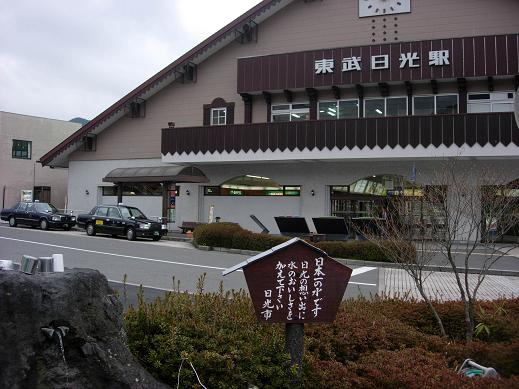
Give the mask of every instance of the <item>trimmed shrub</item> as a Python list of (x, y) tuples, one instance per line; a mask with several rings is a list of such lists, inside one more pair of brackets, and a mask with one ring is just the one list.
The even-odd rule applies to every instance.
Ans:
[[(455, 389), (484, 387), (499, 389), (519, 387), (519, 334), (509, 342), (494, 342), (475, 341), (468, 344), (445, 339), (422, 332), (422, 328), (429, 329), (428, 320), (419, 320), (420, 314), (429, 312), (423, 303), (381, 299), (343, 301), (334, 323), (326, 325), (305, 325), (305, 364), (303, 370), (304, 388), (367, 388)], [(145, 304), (141, 298), (137, 307), (128, 311), (125, 321), (129, 347), (145, 367), (157, 378), (176, 388), (179, 367), (183, 358), (193, 363), (205, 386), (212, 388), (241, 388), (251, 384), (264, 388), (293, 388), (294, 371), (289, 368), (289, 359), (284, 350), (283, 325), (261, 324), (256, 319), (250, 299), (244, 292), (228, 293), (202, 293), (203, 282), (194, 296), (184, 293), (172, 292), (150, 304)], [(467, 357), (484, 365), (494, 367), (503, 378), (499, 380), (483, 379), (467, 379), (457, 375), (456, 370)], [(500, 301), (507, 313), (495, 320), (504, 328), (518, 320), (517, 308), (519, 299)], [(185, 363), (180, 375), (181, 387), (197, 387), (194, 374)], [(462, 316), (464, 310), (460, 303), (438, 303), (439, 311), (451, 310), (453, 318)], [(493, 307), (492, 302), (486, 302), (484, 306)]]
[[(229, 248), (258, 251), (265, 251), (290, 239), (286, 237), (254, 233), (244, 229), (237, 224), (233, 223), (221, 222), (223, 223), (214, 223), (197, 226), (194, 231), (193, 236), (196, 244), (205, 246)], [(374, 243), (368, 241), (328, 242), (326, 241), (313, 244), (324, 251), (332, 257), (348, 259), (352, 259), (383, 262), (391, 262), (385, 251)], [(402, 249), (411, 250), (415, 250), (413, 246), (407, 244)]]
[(233, 235), (244, 230), (236, 223), (231, 223), (224, 222), (220, 223), (215, 223), (200, 225), (195, 228), (193, 232), (193, 237), (196, 244), (213, 247), (219, 247), (232, 248)]
[(259, 251), (265, 251), (289, 239), (285, 237), (254, 233), (244, 229), (237, 224), (224, 222), (222, 223), (214, 223), (197, 226), (194, 231), (193, 235), (195, 243), (199, 245), (214, 247), (232, 248), (237, 249)]
[(381, 350), (365, 356), (358, 362), (349, 367), (355, 369), (358, 381), (356, 387), (368, 389), (391, 388), (425, 389), (492, 388), (511, 388), (509, 380), (501, 380), (481, 378), (472, 379), (460, 376), (448, 366), (447, 360), (438, 353), (431, 353), (421, 348), (410, 348), (395, 351)]
[(194, 296), (184, 293), (172, 292), (150, 304), (143, 303), (142, 298), (137, 308), (129, 308), (125, 320), (129, 348), (150, 373), (172, 387), (176, 387), (179, 367), (184, 357), (186, 361), (180, 374), (181, 388), (196, 387), (197, 380), (189, 365), (189, 361), (193, 364), (205, 386), (209, 388), (243, 388), (250, 384), (261, 385), (262, 388), (289, 388), (293, 377), (289, 364), (289, 357), (284, 351), (284, 340), (282, 327), (278, 325), (262, 325), (256, 320), (250, 299), (244, 292), (228, 293), (198, 293)]
[[(315, 243), (315, 246), (320, 248), (332, 257), (348, 259), (383, 262), (391, 262), (391, 258), (387, 254), (385, 250), (374, 243), (369, 241), (350, 241), (346, 242), (328, 241)], [(407, 244), (401, 244), (406, 247), (401, 248), (411, 252), (415, 252), (414, 246)]]
[[(479, 339), (489, 342), (508, 342), (519, 338), (519, 298), (512, 299), (478, 302), (476, 309), (476, 322), (486, 324), (489, 329), (489, 334), (483, 332), (479, 335)], [(427, 334), (439, 335), (438, 327), (435, 319), (426, 305), (415, 301), (406, 301), (394, 299), (376, 299), (371, 302), (376, 310), (388, 317), (397, 319)], [(463, 305), (460, 301), (451, 301), (434, 304), (443, 322), (445, 330), (448, 336), (455, 340), (465, 340), (465, 323)]]

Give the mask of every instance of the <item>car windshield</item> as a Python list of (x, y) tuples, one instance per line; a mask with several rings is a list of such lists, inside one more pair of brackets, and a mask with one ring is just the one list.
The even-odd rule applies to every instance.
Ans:
[(125, 207), (120, 209), (124, 218), (147, 219), (147, 218), (138, 208), (132, 207)]
[(46, 203), (34, 203), (34, 206), (37, 212), (41, 212), (56, 213), (58, 212), (58, 209), (53, 206), (52, 204)]

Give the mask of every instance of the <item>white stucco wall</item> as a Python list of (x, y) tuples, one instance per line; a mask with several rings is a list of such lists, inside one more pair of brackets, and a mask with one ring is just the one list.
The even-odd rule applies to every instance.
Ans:
[[(117, 204), (117, 196), (102, 196), (100, 186), (112, 186), (112, 184), (101, 181), (110, 171), (117, 168), (134, 167), (150, 167), (163, 165), (160, 159), (129, 159), (127, 160), (87, 161), (71, 161), (69, 167), (69, 174), (68, 193), (69, 203), (68, 208), (76, 214), (88, 211), (97, 204)], [(180, 196), (176, 200), (177, 207), (176, 222), (171, 224), (169, 228), (175, 228), (185, 220), (198, 221), (198, 185), (181, 184)], [(123, 203), (140, 208), (148, 217), (161, 216), (162, 212), (162, 196), (123, 196)], [(190, 189), (190, 197), (186, 193), (186, 189)]]
[(210, 206), (214, 204), (214, 217), (220, 217), (222, 221), (239, 223), (242, 227), (255, 232), (261, 232), (261, 228), (249, 217), (254, 214), (267, 228), (272, 234), (279, 234), (279, 230), (274, 219), (275, 216), (301, 216), (300, 197), (294, 197), (257, 196), (245, 197), (219, 196), (206, 196), (204, 199), (204, 213), (205, 217), (203, 221), (207, 222)]
[[(68, 193), (68, 209), (76, 211), (88, 211), (97, 204), (102, 202), (102, 198), (99, 194), (98, 186), (111, 186), (111, 184), (101, 181), (112, 169), (128, 167), (145, 167), (158, 166), (162, 165), (160, 159), (154, 159), (130, 160), (88, 161), (70, 161), (69, 170)], [(117, 199), (115, 199), (112, 203), (115, 203)]]
[[(306, 219), (310, 230), (315, 231), (311, 218), (330, 214), (330, 186), (350, 184), (359, 179), (374, 175), (389, 174), (400, 175), (409, 178), (414, 164), (416, 168), (417, 184), (434, 184), (439, 170), (443, 167), (440, 160), (402, 161), (367, 161), (331, 162), (323, 162), (259, 163), (215, 165), (197, 165), (211, 181), (207, 184), (180, 184), (180, 195), (177, 199), (176, 223), (169, 228), (177, 227), (184, 221), (207, 221), (210, 204), (215, 206), (214, 216), (220, 216), (223, 221), (234, 221), (253, 231), (260, 230), (250, 218), (251, 213), (255, 215), (274, 233), (279, 233), (274, 220), (275, 215), (303, 215)], [(161, 164), (159, 159), (149, 160), (88, 161), (71, 161), (69, 176), (69, 196), (71, 209), (89, 210), (99, 202), (96, 193), (98, 186), (103, 185), (102, 178), (111, 170), (120, 167), (157, 166)], [(203, 196), (203, 185), (219, 185), (232, 178), (247, 174), (268, 177), (282, 185), (301, 185), (301, 197), (233, 197)], [(480, 166), (483, 170), (506, 176), (509, 181), (519, 178), (519, 160), (515, 159), (487, 160), (466, 160), (458, 165), (458, 174), (463, 176), (470, 165)], [(123, 202), (139, 207), (149, 216), (160, 216), (161, 197), (124, 197)], [(115, 203), (117, 198), (113, 197), (110, 202)], [(89, 190), (89, 195), (85, 195), (85, 190)], [(316, 195), (311, 194), (312, 189)]]

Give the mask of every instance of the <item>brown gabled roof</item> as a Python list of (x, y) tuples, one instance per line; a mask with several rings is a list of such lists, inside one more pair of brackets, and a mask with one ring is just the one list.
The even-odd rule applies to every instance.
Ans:
[(40, 162), (42, 166), (49, 165), (50, 162), (75, 143), (79, 141), (86, 135), (92, 132), (98, 126), (108, 119), (118, 111), (122, 109), (129, 103), (135, 100), (144, 92), (150, 89), (170, 75), (177, 69), (189, 63), (193, 58), (209, 49), (244, 24), (255, 18), (274, 5), (278, 3), (287, 2), (282, 0), (263, 0), (258, 4), (189, 51), (172, 63), (119, 100), (59, 144), (40, 158)]

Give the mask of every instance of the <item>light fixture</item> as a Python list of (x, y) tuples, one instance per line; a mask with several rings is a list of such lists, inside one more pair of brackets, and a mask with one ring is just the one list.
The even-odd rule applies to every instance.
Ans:
[(85, 190), (85, 195), (89, 196), (88, 195), (90, 194), (88, 189)]
[(375, 111), (379, 114), (382, 115), (382, 111), (381, 110), (377, 108)]
[(310, 192), (311, 196), (315, 196), (315, 191), (312, 189)]
[(190, 194), (190, 192), (188, 188), (186, 191), (186, 195), (189, 196)]
[(246, 175), (246, 177), (251, 178), (263, 179), (264, 180), (269, 180), (269, 178), (267, 177), (252, 175)]

